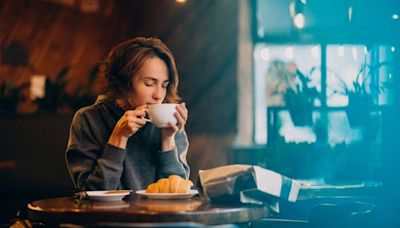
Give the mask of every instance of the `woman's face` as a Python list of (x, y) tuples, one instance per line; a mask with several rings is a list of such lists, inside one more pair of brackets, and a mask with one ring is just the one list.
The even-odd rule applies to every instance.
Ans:
[(142, 66), (134, 77), (132, 88), (133, 88), (131, 93), (129, 93), (128, 102), (134, 108), (144, 105), (155, 104), (162, 103), (166, 96), (167, 92), (167, 88), (169, 81), (169, 77), (167, 65), (160, 58), (152, 57), (145, 60)]

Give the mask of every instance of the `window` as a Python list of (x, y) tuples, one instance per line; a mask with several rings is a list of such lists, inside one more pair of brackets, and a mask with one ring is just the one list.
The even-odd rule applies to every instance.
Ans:
[[(324, 45), (314, 44), (297, 45), (293, 44), (280, 44), (258, 43), (254, 49), (255, 127), (255, 141), (259, 144), (266, 144), (274, 148), (275, 158), (287, 156), (295, 151), (301, 151), (302, 148), (315, 156), (325, 156), (327, 152), (346, 157), (342, 162), (352, 164), (358, 164), (361, 171), (353, 176), (358, 178), (366, 173), (370, 176), (366, 179), (378, 179), (381, 160), (382, 109), (392, 102), (390, 83), (393, 67), (392, 63), (394, 48), (390, 46), (377, 46), (333, 44)], [(289, 103), (291, 98), (287, 96), (289, 90), (294, 89), (300, 94), (307, 89), (315, 94), (310, 100), (311, 105), (304, 109), (298, 109), (292, 114)], [(351, 107), (350, 98), (355, 91), (371, 96), (371, 106), (364, 110), (365, 103), (355, 109), (357, 115), (356, 120), (364, 120), (364, 122), (353, 124), (350, 118), (349, 107)], [(294, 119), (309, 111), (311, 115), (309, 124), (300, 124)], [(285, 165), (278, 166), (279, 161), (268, 165), (289, 174), (295, 169), (287, 165), (288, 170), (281, 170)], [(336, 158), (326, 158), (332, 165)], [(292, 154), (289, 159), (295, 159), (301, 152), (296, 155)], [(317, 166), (320, 161), (314, 161), (313, 166)], [(354, 162), (363, 157), (362, 162)], [(365, 114), (367, 119), (359, 117)]]
[[(394, 48), (387, 46), (378, 46), (369, 49), (364, 45), (326, 45), (326, 60), (325, 65), (326, 73), (325, 80), (321, 80), (321, 46), (316, 44), (312, 45), (277, 45), (261, 43), (255, 46), (254, 54), (255, 106), (255, 117), (256, 121), (255, 130), (255, 140), (257, 144), (267, 144), (268, 121), (267, 116), (268, 108), (285, 107), (285, 94), (288, 88), (300, 85), (315, 88), (317, 93), (322, 93), (321, 88), (325, 88), (326, 96), (318, 96), (313, 101), (313, 107), (339, 107), (346, 108), (349, 104), (349, 93), (356, 90), (366, 90), (365, 93), (371, 95), (374, 104), (382, 106), (392, 103), (390, 87), (386, 88), (390, 82), (393, 69), (392, 61)], [(353, 129), (349, 126), (347, 118), (344, 112), (332, 112), (327, 120), (335, 125), (329, 126), (329, 144), (348, 143), (354, 140), (360, 140), (359, 128)], [(279, 117), (281, 121), (279, 132), (288, 142), (316, 142), (316, 137), (310, 126), (296, 127), (287, 112), (280, 112)], [(301, 85), (297, 76), (289, 69), (291, 64), (309, 80), (306, 85)], [(317, 113), (313, 118), (314, 122), (320, 118)], [(362, 84), (363, 88), (356, 88), (353, 86)]]
[[(321, 61), (320, 56), (320, 45), (270, 45), (261, 43), (256, 45), (254, 50), (255, 94), (256, 106), (255, 117), (256, 121), (255, 130), (255, 141), (259, 144), (265, 144), (267, 140), (267, 121), (266, 106), (277, 106), (281, 107), (285, 105), (284, 94), (287, 88), (297, 83), (298, 78), (287, 69), (289, 64), (295, 64), (298, 69), (302, 72), (307, 72), (306, 74), (313, 78), (312, 83), (316, 83), (315, 85), (320, 92), (320, 75), (319, 66)], [(307, 129), (295, 129), (291, 126), (290, 119), (284, 112), (281, 117), (284, 121), (283, 132), (287, 137), (294, 136), (304, 136), (309, 139), (313, 137), (311, 132)], [(297, 130), (302, 134), (292, 133)], [(290, 76), (295, 81), (291, 82)], [(315, 105), (320, 105), (316, 103)]]
[[(390, 0), (383, 8), (379, 15), (371, 16), (378, 6), (375, 2), (358, 0), (352, 1), (327, 1), (322, 4), (318, 1), (288, 1), (254, 0), (252, 4), (253, 26), (252, 30), (253, 52), (253, 69), (254, 143), (260, 145), (265, 145), (266, 166), (273, 170), (298, 179), (320, 178), (340, 182), (381, 180), (383, 120), (382, 116), (393, 108), (393, 82), (395, 55), (398, 59), (396, 36), (399, 31), (390, 9), (398, 6), (398, 2)], [(300, 22), (295, 18), (303, 18)]]

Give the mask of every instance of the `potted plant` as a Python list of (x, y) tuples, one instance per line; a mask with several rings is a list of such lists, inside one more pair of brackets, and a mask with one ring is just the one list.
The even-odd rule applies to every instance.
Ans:
[(65, 67), (57, 74), (54, 80), (50, 80), (49, 78), (46, 78), (45, 87), (45, 95), (41, 98), (37, 98), (34, 102), (38, 104), (38, 108), (40, 112), (56, 113), (62, 106), (66, 105), (68, 99), (68, 95), (66, 92), (65, 88), (67, 84), (65, 77), (69, 71), (70, 67)]
[(390, 62), (382, 62), (374, 65), (365, 63), (361, 65), (359, 70), (354, 80), (350, 86), (343, 81), (340, 77), (337, 78), (343, 91), (334, 91), (334, 93), (340, 93), (348, 96), (348, 104), (346, 108), (346, 113), (348, 121), (350, 126), (355, 127), (361, 127), (367, 125), (371, 120), (371, 112), (376, 105), (372, 96), (372, 92), (380, 93), (384, 89), (378, 85), (380, 84), (372, 83), (371, 80), (371, 75), (378, 72), (381, 67), (385, 65), (390, 65)]
[(5, 81), (0, 84), (0, 113), (10, 115), (15, 115), (17, 111), (18, 106), (21, 102), (25, 101), (26, 97), (23, 95), (23, 91), (29, 87), (29, 83), (27, 82), (17, 85), (12, 81)]
[[(305, 75), (295, 66), (289, 66), (293, 72), (295, 70), (296, 75), (299, 79), (300, 83), (296, 84), (295, 88), (288, 88), (284, 94), (285, 104), (290, 114), (292, 121), (295, 126), (308, 126), (312, 125), (312, 113), (314, 105), (314, 101), (320, 96), (315, 86), (310, 86), (311, 79)], [(316, 68), (311, 68), (310, 76), (315, 69)]]

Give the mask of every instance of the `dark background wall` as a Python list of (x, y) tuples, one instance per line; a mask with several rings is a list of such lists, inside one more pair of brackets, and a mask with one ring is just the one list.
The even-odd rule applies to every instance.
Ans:
[[(230, 0), (204, 0), (198, 1), (188, 0), (184, 5), (171, 0), (121, 0), (117, 1), (100, 0), (98, 11), (90, 13), (84, 12), (80, 4), (84, 1), (1, 0), (0, 5), (0, 82), (11, 81), (20, 84), (29, 81), (32, 75), (41, 74), (54, 79), (57, 73), (66, 66), (71, 66), (67, 77), (67, 90), (70, 94), (78, 84), (85, 83), (93, 66), (102, 60), (111, 47), (122, 40), (137, 36), (151, 36), (160, 38), (168, 45), (175, 55), (181, 80), (179, 90), (189, 109), (190, 116), (187, 126), (190, 144), (188, 161), (192, 168), (191, 179), (196, 180), (198, 169), (205, 169), (229, 163), (231, 147), (236, 131), (237, 85), (237, 62), (238, 2)], [(64, 152), (67, 140), (67, 131), (74, 111), (63, 110), (61, 114), (37, 114), (37, 107), (27, 102), (18, 107), (19, 116), (0, 117), (0, 200), (1, 213), (14, 213), (15, 207), (24, 205), (24, 201), (45, 197), (70, 194), (72, 190), (64, 160)], [(96, 92), (100, 91), (103, 81), (98, 77), (94, 86)], [(5, 52), (10, 47), (15, 47), (12, 57)], [(16, 205), (15, 200), (20, 200)]]
[[(191, 114), (189, 125), (192, 132), (217, 134), (235, 132), (236, 112), (236, 91), (237, 23), (238, 5), (236, 1), (223, 0), (219, 1), (208, 0), (196, 1), (188, 1), (184, 4), (179, 4), (172, 0), (149, 0), (145, 1), (137, 0), (108, 1), (102, 0), (98, 11), (93, 13), (85, 13), (76, 5), (70, 7), (50, 1), (30, 0), (5, 0), (0, 2), (0, 43), (2, 50), (14, 42), (18, 42), (26, 51), (28, 56), (28, 63), (18, 66), (6, 64), (0, 64), (0, 81), (7, 80), (13, 80), (19, 83), (29, 80), (33, 74), (42, 74), (54, 77), (64, 66), (70, 66), (71, 70), (68, 75), (69, 89), (86, 80), (90, 70), (97, 63), (102, 60), (112, 46), (122, 40), (137, 36), (150, 36), (157, 37), (164, 41), (175, 54), (181, 78), (180, 93), (188, 104)], [(101, 84), (101, 78), (97, 83), (98, 88)], [(78, 3), (83, 1), (69, 1)]]

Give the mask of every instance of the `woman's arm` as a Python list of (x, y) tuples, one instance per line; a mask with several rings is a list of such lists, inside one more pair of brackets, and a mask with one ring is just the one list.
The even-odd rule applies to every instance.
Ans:
[(159, 152), (159, 161), (158, 178), (165, 178), (171, 175), (178, 175), (183, 178), (188, 179), (190, 174), (190, 169), (188, 165), (186, 157), (189, 145), (188, 139), (185, 131), (182, 130), (175, 135), (175, 141), (176, 147), (171, 150), (163, 152)]
[(100, 131), (104, 131), (104, 129), (97, 125), (103, 121), (92, 112), (81, 110), (76, 113), (71, 125), (70, 132), (66, 154), (66, 160), (70, 175), (76, 187), (80, 189), (93, 190), (116, 189), (118, 188), (123, 169), (123, 163), (127, 149), (122, 149), (103, 142), (101, 142)]

